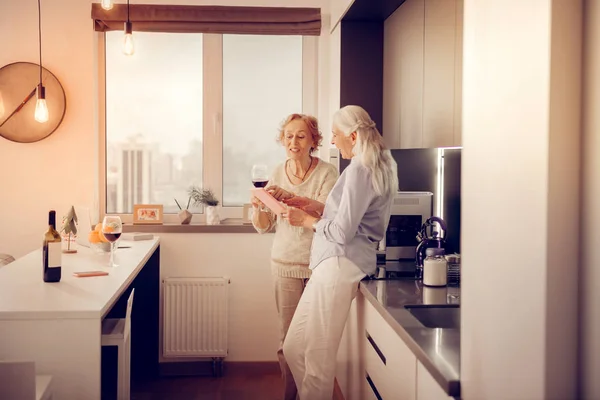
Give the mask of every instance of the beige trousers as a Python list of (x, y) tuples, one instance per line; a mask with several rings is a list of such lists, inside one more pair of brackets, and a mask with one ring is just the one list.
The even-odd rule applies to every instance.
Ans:
[(283, 344), (292, 319), (307, 282), (309, 278), (296, 278), (275, 276), (275, 296), (277, 309), (279, 317), (280, 331), (280, 344), (277, 353), (283, 379), (284, 383), (284, 400), (296, 400), (297, 394), (297, 390), (294, 379), (283, 354)]
[(283, 347), (284, 353), (295, 380), (300, 400), (330, 400), (333, 393), (338, 349), (351, 304), (358, 290), (358, 283), (366, 276), (354, 263), (344, 257), (332, 257), (323, 261), (314, 269), (291, 322)]

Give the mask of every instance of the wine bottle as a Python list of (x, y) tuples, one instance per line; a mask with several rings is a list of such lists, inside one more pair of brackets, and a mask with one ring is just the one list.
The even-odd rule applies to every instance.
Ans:
[(48, 217), (48, 230), (44, 233), (43, 248), (43, 278), (44, 282), (59, 282), (61, 279), (61, 238), (59, 234), (56, 230), (56, 211), (50, 210)]

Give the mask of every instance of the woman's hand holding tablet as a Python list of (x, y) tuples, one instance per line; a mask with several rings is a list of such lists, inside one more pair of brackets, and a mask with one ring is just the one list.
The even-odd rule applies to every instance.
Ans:
[(267, 207), (274, 213), (278, 215), (286, 211), (286, 207), (278, 201), (269, 193), (263, 188), (252, 188), (251, 193), (256, 197)]

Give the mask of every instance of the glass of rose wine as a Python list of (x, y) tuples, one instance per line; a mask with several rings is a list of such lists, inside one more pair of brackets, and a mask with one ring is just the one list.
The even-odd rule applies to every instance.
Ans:
[(120, 237), (122, 232), (122, 222), (119, 216), (105, 216), (103, 220), (102, 227), (102, 233), (105, 238), (111, 243), (111, 250), (110, 255), (109, 266), (114, 267), (118, 266), (114, 261), (114, 257), (115, 247), (116, 243)]

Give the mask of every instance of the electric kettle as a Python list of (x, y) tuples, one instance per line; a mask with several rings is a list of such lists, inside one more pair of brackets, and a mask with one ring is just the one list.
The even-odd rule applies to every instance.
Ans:
[[(419, 271), (422, 271), (423, 263), (426, 256), (426, 250), (430, 248), (438, 248), (445, 249), (446, 243), (445, 237), (447, 228), (444, 220), (436, 216), (432, 216), (422, 225), (421, 230), (417, 235), (417, 241), (419, 242), (416, 248), (416, 257), (417, 275), (421, 275)], [(435, 228), (435, 222), (439, 225), (441, 232), (438, 232)], [(430, 229), (431, 233), (428, 235), (427, 229)]]

